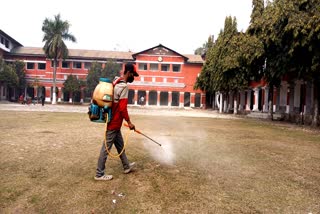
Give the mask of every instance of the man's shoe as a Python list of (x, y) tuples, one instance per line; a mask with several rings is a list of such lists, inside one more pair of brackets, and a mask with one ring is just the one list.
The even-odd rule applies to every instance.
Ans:
[(114, 179), (113, 178), (113, 176), (111, 175), (104, 175), (100, 177), (95, 176), (94, 179), (95, 180), (102, 181), (106, 181)]
[(124, 173), (127, 174), (129, 173), (135, 168), (136, 164), (137, 163), (133, 162), (129, 164), (129, 168), (124, 170)]

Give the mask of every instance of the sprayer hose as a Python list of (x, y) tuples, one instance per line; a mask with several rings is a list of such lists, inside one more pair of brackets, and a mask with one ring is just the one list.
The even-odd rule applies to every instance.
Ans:
[(105, 126), (104, 141), (106, 151), (111, 157), (116, 158), (120, 157), (120, 156), (125, 150), (126, 145), (127, 145), (129, 133), (130, 133), (130, 128), (127, 132), (125, 136), (124, 143), (123, 147), (121, 151), (118, 155), (113, 154), (108, 150), (107, 141), (107, 134), (108, 118), (108, 114), (105, 115), (106, 121)]

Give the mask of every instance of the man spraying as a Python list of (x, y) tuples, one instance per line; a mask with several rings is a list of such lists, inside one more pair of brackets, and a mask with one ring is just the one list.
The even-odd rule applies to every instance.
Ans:
[[(108, 150), (109, 152), (114, 144), (119, 154), (121, 153), (120, 158), (124, 169), (124, 173), (127, 174), (131, 172), (135, 165), (135, 162), (129, 163), (125, 151), (123, 151), (124, 143), (123, 138), (121, 132), (121, 127), (124, 119), (128, 125), (131, 130), (135, 129), (135, 125), (131, 123), (127, 108), (128, 100), (128, 89), (127, 82), (131, 83), (134, 81), (134, 77), (138, 77), (139, 75), (136, 70), (135, 65), (131, 63), (127, 63), (125, 66), (123, 77), (117, 78), (113, 81), (114, 88), (114, 92), (113, 94), (114, 98), (112, 106), (112, 117), (110, 121), (107, 126), (106, 137), (106, 142), (103, 142), (100, 152), (100, 155), (98, 161), (96, 173), (95, 180), (104, 181), (110, 180), (114, 177), (111, 175), (105, 175), (105, 166), (108, 155)], [(107, 150), (105, 149), (107, 145)]]

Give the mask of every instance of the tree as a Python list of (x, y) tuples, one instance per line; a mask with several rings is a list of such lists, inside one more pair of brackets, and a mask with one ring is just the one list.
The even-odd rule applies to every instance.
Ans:
[(93, 62), (91, 66), (89, 72), (88, 70), (88, 74), (86, 78), (86, 96), (90, 96), (91, 97), (93, 92), (95, 88), (99, 82), (99, 78), (101, 77), (102, 71), (102, 64), (97, 62)]
[(102, 69), (101, 77), (105, 77), (111, 79), (109, 80), (113, 80), (115, 77), (120, 75), (121, 68), (122, 68), (121, 64), (117, 63), (115, 62), (117, 61), (111, 60), (107, 60), (107, 61), (103, 70)]
[(260, 80), (262, 76), (263, 68), (260, 64), (263, 59), (264, 51), (263, 43), (255, 36), (251, 36), (245, 33), (238, 33), (232, 37), (225, 51), (227, 56), (223, 60), (223, 67), (224, 75), (228, 77), (227, 80), (227, 84), (230, 90), (236, 91), (248, 88), (250, 80)]
[(25, 63), (21, 61), (16, 61), (13, 63), (13, 67), (18, 77), (19, 81), (18, 85), (17, 86), (17, 90), (20, 92), (24, 90), (26, 88), (27, 84), (25, 70)]
[(102, 68), (102, 63), (100, 63), (96, 62), (92, 63), (91, 67), (86, 78), (86, 96), (90, 96), (91, 97), (93, 92), (95, 88), (99, 82), (99, 79), (102, 77), (108, 78), (112, 81), (115, 77), (115, 76), (119, 76), (122, 67), (121, 64), (120, 64), (113, 60), (108, 60), (105, 64), (104, 68)]
[(206, 53), (205, 61), (199, 76), (197, 78), (196, 82), (194, 86), (194, 89), (200, 89), (207, 92), (211, 94), (214, 94), (214, 91), (212, 86), (211, 85), (211, 79), (213, 67), (212, 68), (213, 64), (214, 57), (213, 59), (214, 47), (214, 42), (208, 49)]
[(267, 2), (267, 6), (264, 7), (264, 0), (253, 0), (253, 10), (251, 16), (251, 20), (250, 25), (248, 28), (247, 33), (252, 36), (256, 36), (263, 43), (264, 47), (264, 53), (259, 61), (255, 65), (251, 65), (253, 68), (258, 70), (264, 67), (263, 74), (263, 78), (269, 86), (270, 90), (269, 96), (270, 104), (269, 103), (270, 108), (271, 120), (273, 120), (273, 111), (271, 107), (273, 106), (273, 88), (279, 86), (282, 78), (286, 71), (283, 55), (284, 52), (281, 43), (280, 37), (275, 32), (275, 28), (279, 28), (282, 29), (282, 24), (279, 18), (279, 9), (275, 7), (274, 2)]
[(14, 69), (13, 65), (7, 65), (3, 59), (1, 57), (0, 59), (0, 84), (5, 86), (6, 87), (10, 88), (14, 88), (18, 86), (19, 82), (19, 78)]
[(288, 68), (289, 74), (292, 78), (303, 79), (313, 84), (314, 94), (313, 101), (314, 99), (312, 126), (317, 127), (319, 124), (319, 106), (320, 86), (319, 88), (320, 80), (320, 1), (318, 0), (301, 1), (297, 0), (292, 1), (279, 1), (279, 7), (283, 8), (282, 11), (282, 16), (286, 22), (286, 24), (283, 30), (282, 43), (287, 49), (287, 53), (286, 57), (290, 60), (287, 66)]
[[(259, 76), (261, 79), (262, 73), (262, 66), (258, 67), (263, 59), (264, 53), (264, 47), (262, 42), (256, 37), (245, 33), (241, 33), (237, 31), (237, 23), (236, 19), (229, 16), (225, 20), (225, 27), (220, 33), (216, 41), (207, 52), (206, 61), (194, 87), (204, 90), (208, 90), (213, 93), (216, 91), (225, 92), (233, 91), (236, 95), (239, 90), (247, 88), (251, 79)], [(259, 67), (259, 69), (255, 69)]]
[(207, 51), (212, 47), (214, 41), (212, 40), (214, 40), (212, 35), (211, 34), (208, 38), (208, 41), (203, 44), (202, 47), (197, 48), (194, 52), (195, 55), (202, 55), (200, 56), (206, 55)]
[(251, 35), (256, 35), (260, 34), (262, 29), (261, 22), (261, 16), (263, 15), (264, 9), (264, 0), (252, 0), (253, 11), (252, 9), (250, 24), (247, 30), (247, 32)]
[(237, 27), (237, 22), (235, 17), (228, 16), (225, 20), (224, 29), (221, 31), (213, 49), (212, 60), (212, 78), (210, 79), (213, 90), (214, 91), (226, 92), (230, 90), (229, 80), (232, 76), (228, 70), (233, 68), (227, 67), (231, 65), (235, 66), (236, 59), (228, 56), (230, 51), (230, 43), (233, 37), (238, 34)]
[[(48, 58), (53, 59), (54, 64), (53, 67), (53, 91), (56, 91), (56, 75), (57, 63), (59, 59), (64, 59), (68, 57), (68, 49), (64, 42), (64, 40), (69, 40), (76, 43), (76, 39), (69, 31), (70, 24), (66, 21), (61, 20), (60, 15), (59, 13), (58, 15), (54, 16), (54, 20), (53, 20), (46, 18), (43, 23), (42, 30), (44, 33), (43, 42), (45, 42), (43, 49)], [(53, 93), (53, 95), (52, 104), (56, 104), (56, 93)]]
[(263, 41), (265, 47), (266, 69), (264, 75), (264, 79), (269, 85), (271, 89), (270, 95), (272, 96), (273, 86), (278, 87), (285, 75), (293, 81), (296, 79), (303, 79), (314, 83), (314, 101), (313, 125), (318, 124), (319, 103), (317, 94), (320, 93), (318, 87), (320, 80), (320, 22), (320, 0), (314, 0), (309, 1), (301, 0), (276, 0), (268, 3), (261, 16), (256, 18), (254, 22), (250, 25), (249, 29), (256, 29), (251, 31)]
[(63, 84), (64, 87), (63, 88), (64, 92), (71, 94), (73, 102), (74, 102), (74, 98), (76, 93), (80, 93), (81, 91), (81, 86), (83, 85), (82, 81), (78, 80), (75, 76), (71, 75), (69, 75), (66, 80)]

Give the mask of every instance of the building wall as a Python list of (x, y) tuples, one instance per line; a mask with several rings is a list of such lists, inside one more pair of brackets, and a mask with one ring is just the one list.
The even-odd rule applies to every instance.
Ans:
[[(48, 87), (52, 87), (53, 71), (53, 62), (45, 57), (37, 56), (8, 56), (5, 61), (12, 61), (19, 60), (25, 62), (26, 66), (25, 68), (26, 74), (27, 82), (32, 84), (33, 80), (38, 80), (41, 85)], [(84, 69), (84, 62), (81, 62), (81, 68), (73, 68), (73, 62), (78, 60), (67, 60), (70, 64), (70, 68), (62, 68), (62, 63), (60, 60), (58, 63), (56, 75), (56, 81), (57, 87), (63, 87), (63, 84), (68, 75), (74, 75), (81, 79), (85, 79), (88, 73), (88, 69)], [(45, 69), (40, 69), (39, 63), (45, 63)], [(29, 62), (34, 64), (34, 68), (27, 68)]]
[[(140, 77), (136, 78), (134, 84), (130, 85), (130, 88), (136, 90), (146, 90), (169, 91), (189, 92), (196, 93), (201, 93), (201, 90), (194, 90), (193, 87), (196, 81), (197, 75), (201, 72), (202, 64), (191, 64), (185, 63), (183, 57), (171, 56), (162, 56), (162, 61), (158, 61), (159, 56), (150, 56), (142, 55), (137, 57), (135, 61), (137, 65), (139, 76)], [(170, 66), (169, 71), (161, 71), (161, 65), (166, 64)], [(180, 65), (181, 67), (180, 72), (173, 72), (173, 65)], [(142, 63), (147, 64), (147, 70), (140, 70), (138, 65)], [(158, 70), (150, 70), (150, 64), (158, 64)]]

